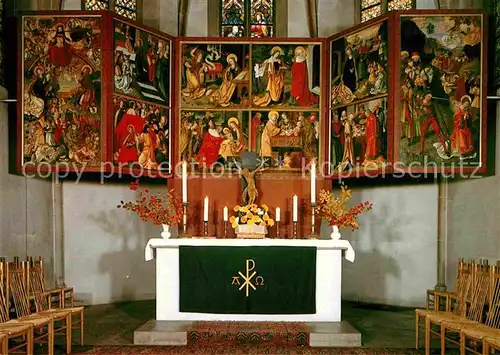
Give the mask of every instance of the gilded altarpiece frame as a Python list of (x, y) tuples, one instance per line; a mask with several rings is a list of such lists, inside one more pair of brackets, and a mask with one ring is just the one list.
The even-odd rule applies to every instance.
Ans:
[(178, 43), (178, 77), (176, 81), (178, 89), (178, 129), (177, 158), (188, 161), (193, 174), (205, 171), (230, 171), (239, 169), (243, 152), (255, 152), (268, 171), (276, 172), (299, 173), (306, 169), (313, 161), (323, 162), (323, 144), (322, 137), (323, 127), (325, 86), (324, 79), (325, 63), (324, 40), (287, 39), (259, 40), (245, 38), (239, 39), (220, 39), (212, 41), (195, 38), (181, 38)]
[(325, 132), (327, 144), (326, 151), (327, 161), (324, 172), (328, 178), (351, 178), (367, 176), (373, 177), (391, 172), (393, 157), (393, 133), (392, 124), (393, 118), (392, 101), (393, 76), (391, 56), (393, 25), (390, 16), (382, 16), (328, 38), (329, 56), (328, 74), (329, 78), (328, 103), (328, 123)]

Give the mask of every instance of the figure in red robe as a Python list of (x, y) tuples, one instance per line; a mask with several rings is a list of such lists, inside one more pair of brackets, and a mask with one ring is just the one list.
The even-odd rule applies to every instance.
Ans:
[(259, 146), (258, 142), (259, 136), (259, 129), (261, 125), (262, 121), (261, 120), (262, 114), (259, 112), (257, 112), (252, 119), (251, 128), (251, 151), (258, 152)]
[(138, 139), (133, 125), (128, 125), (127, 130), (128, 128), (128, 133), (124, 140), (120, 149), (119, 154), (118, 162), (126, 164), (132, 163), (138, 161)]
[(467, 96), (462, 97), (461, 103), (456, 102), (456, 106), (455, 111), (453, 118), (453, 129), (452, 134), (450, 138), (451, 144), (451, 149), (453, 153), (457, 153), (461, 155), (473, 152), (472, 139), (472, 134), (468, 126), (468, 122), (471, 117), (468, 108), (471, 104), (471, 98)]
[(148, 77), (149, 81), (153, 83), (155, 82), (155, 78), (156, 68), (157, 59), (155, 51), (155, 47), (156, 47), (154, 42), (151, 42), (150, 48), (147, 52), (146, 57), (148, 65)]
[(204, 166), (209, 167), (217, 161), (219, 156), (219, 152), (220, 146), (223, 140), (216, 128), (214, 121), (211, 118), (208, 123), (208, 131), (204, 134), (201, 146), (196, 158), (198, 163)]
[(269, 36), (269, 32), (263, 15), (261, 12), (258, 12), (255, 17), (256, 23), (252, 24), (250, 29), (251, 35), (251, 37), (258, 38), (263, 38)]
[(71, 46), (68, 42), (64, 32), (64, 29), (60, 24), (57, 28), (55, 37), (53, 42), (49, 46), (49, 59), (52, 64), (56, 67), (63, 67), (69, 65), (72, 59), (72, 53)]
[(365, 159), (377, 159), (379, 152), (378, 148), (377, 129), (378, 124), (376, 116), (369, 110), (367, 110), (365, 135), (366, 139), (366, 144)]
[(312, 106), (317, 103), (319, 100), (318, 96), (314, 95), (309, 89), (308, 71), (306, 59), (306, 53), (305, 49), (301, 45), (295, 49), (295, 55), (294, 62), (291, 68), (292, 76), (291, 97), (301, 106)]
[(422, 154), (424, 153), (425, 139), (426, 134), (431, 125), (435, 134), (436, 134), (444, 149), (446, 149), (445, 140), (435, 117), (435, 116), (431, 100), (432, 100), (432, 94), (427, 94), (422, 102), (422, 106), (424, 117), (423, 123), (421, 127), (420, 148), (420, 153)]

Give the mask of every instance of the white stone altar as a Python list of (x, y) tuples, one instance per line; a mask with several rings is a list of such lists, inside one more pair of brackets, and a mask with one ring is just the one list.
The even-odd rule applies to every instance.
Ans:
[[(341, 322), (341, 286), (343, 253), (349, 261), (354, 262), (354, 252), (349, 242), (344, 240), (280, 239), (227, 239), (201, 238), (171, 239), (155, 238), (149, 240), (145, 250), (146, 261), (152, 260), (156, 251), (156, 321), (289, 321), (312, 322)], [(280, 314), (275, 315), (243, 314), (227, 314), (187, 313), (179, 311), (179, 246), (206, 246), (241, 247), (264, 246), (311, 247), (317, 247), (316, 264), (316, 314), (296, 314), (292, 315)]]

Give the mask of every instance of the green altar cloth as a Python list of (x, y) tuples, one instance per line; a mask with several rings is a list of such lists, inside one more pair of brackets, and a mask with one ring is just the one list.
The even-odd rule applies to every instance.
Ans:
[(315, 296), (316, 284), (316, 247), (211, 247), (181, 246), (179, 250), (180, 294), (180, 312), (232, 314), (316, 314)]

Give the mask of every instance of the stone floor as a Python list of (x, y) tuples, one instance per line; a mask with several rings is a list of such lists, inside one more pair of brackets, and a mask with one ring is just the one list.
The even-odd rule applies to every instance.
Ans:
[[(414, 309), (367, 305), (347, 302), (342, 305), (342, 312), (343, 318), (353, 325), (362, 334), (363, 346), (370, 348), (413, 348), (415, 343), (415, 331), (414, 327), (415, 317)], [(86, 307), (85, 313), (85, 345), (133, 345), (133, 332), (145, 323), (155, 317), (155, 300), (150, 301), (138, 301)]]

